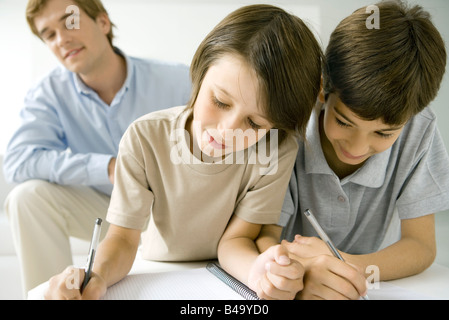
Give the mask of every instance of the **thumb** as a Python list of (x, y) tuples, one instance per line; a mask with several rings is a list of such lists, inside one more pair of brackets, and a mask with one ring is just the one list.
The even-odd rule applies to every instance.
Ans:
[(279, 265), (283, 265), (285, 266), (290, 264), (292, 262), (291, 261), (288, 255), (288, 251), (286, 247), (282, 244), (281, 245), (277, 245), (274, 250), (274, 258), (277, 264), (278, 263)]
[(296, 234), (295, 237), (294, 242), (301, 244), (306, 244), (308, 243), (308, 239), (310, 239), (309, 237), (305, 237), (299, 234)]
[(82, 299), (85, 300), (98, 300), (102, 297), (103, 297), (106, 292), (107, 287), (105, 282), (103, 278), (98, 275), (92, 272), (92, 276), (82, 293)]

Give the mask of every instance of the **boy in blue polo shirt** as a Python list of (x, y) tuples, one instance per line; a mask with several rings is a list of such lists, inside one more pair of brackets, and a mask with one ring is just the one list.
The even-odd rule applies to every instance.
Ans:
[[(366, 293), (365, 277), (370, 275), (366, 268), (371, 265), (378, 266), (380, 281), (409, 276), (421, 272), (431, 265), (436, 255), (434, 213), (449, 209), (449, 159), (438, 130), (434, 113), (427, 106), (436, 96), (445, 71), (446, 54), (443, 40), (431, 21), (428, 13), (418, 6), (410, 8), (398, 0), (378, 3), (381, 24), (379, 29), (368, 29), (366, 22), (370, 15), (365, 8), (361, 8), (342, 21), (331, 36), (326, 52), (326, 65), (323, 75), (323, 87), (319, 97), (320, 104), (311, 118), (307, 132), (307, 142), (301, 143), (289, 190), (286, 197), (279, 225), (285, 227), (282, 236), (284, 244), (305, 267), (304, 289), (297, 297), (306, 299), (322, 298), (326, 299), (357, 298)], [(320, 224), (342, 254), (347, 263), (334, 258), (325, 244), (321, 241), (302, 212), (311, 208)], [(264, 250), (264, 234), (281, 231), (278, 226), (266, 226), (257, 244)]]

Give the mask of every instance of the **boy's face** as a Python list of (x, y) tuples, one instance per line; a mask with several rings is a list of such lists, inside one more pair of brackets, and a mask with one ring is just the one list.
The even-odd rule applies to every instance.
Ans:
[(81, 74), (87, 74), (93, 70), (98, 60), (102, 54), (110, 45), (106, 35), (110, 32), (111, 24), (106, 14), (100, 14), (94, 22), (80, 7), (79, 28), (68, 29), (66, 23), (68, 19), (68, 25), (73, 24), (72, 13), (66, 13), (67, 6), (75, 5), (74, 1), (66, 0), (50, 0), (46, 5), (40, 14), (35, 17), (34, 22), (40, 37), (48, 46), (60, 62), (70, 71)]
[(259, 105), (259, 92), (257, 76), (248, 64), (236, 55), (225, 55), (214, 63), (207, 72), (204, 78), (194, 106), (194, 118), (190, 132), (194, 137), (203, 153), (213, 157), (219, 157), (229, 153), (239, 151), (247, 148), (254, 144), (263, 137), (267, 130), (271, 129), (272, 125), (262, 111)]
[[(390, 148), (398, 138), (404, 126), (393, 126), (385, 124), (382, 120), (378, 119), (370, 121), (363, 120), (358, 117), (346, 106), (342, 103), (336, 94), (330, 94), (325, 106), (323, 125), (324, 132), (334, 151), (339, 160), (344, 163), (350, 165), (360, 165), (370, 157), (375, 154), (380, 153)], [(323, 99), (321, 94), (319, 99)]]

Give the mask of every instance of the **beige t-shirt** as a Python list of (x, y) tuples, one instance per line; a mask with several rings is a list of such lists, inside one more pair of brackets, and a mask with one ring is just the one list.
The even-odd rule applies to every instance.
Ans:
[(184, 128), (193, 111), (184, 107), (176, 107), (146, 115), (137, 120), (128, 128), (121, 141), (116, 167), (115, 182), (107, 217), (109, 223), (128, 228), (145, 230), (142, 241), (142, 254), (144, 259), (164, 261), (186, 261), (216, 259), (219, 241), (233, 213), (246, 221), (257, 224), (277, 224), (298, 148), (295, 137), (288, 138), (274, 153), (264, 152), (273, 158), (269, 161), (256, 157), (255, 146), (246, 150), (243, 158), (227, 158), (219, 163), (203, 163), (190, 152), (186, 139), (189, 133)]

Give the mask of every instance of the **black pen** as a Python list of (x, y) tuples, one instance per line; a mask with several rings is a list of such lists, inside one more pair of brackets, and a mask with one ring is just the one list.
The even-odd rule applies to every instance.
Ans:
[[(315, 217), (311, 211), (311, 210), (307, 209), (304, 213), (307, 218), (318, 234), (321, 238), (326, 244), (334, 256), (341, 260), (341, 261), (345, 262), (345, 261), (336, 248), (329, 237), (321, 227)], [(369, 300), (369, 297), (366, 295), (361, 297), (364, 300)]]
[(102, 219), (98, 218), (96, 221), (94, 229), (90, 247), (88, 257), (87, 263), (85, 269), (85, 275), (83, 283), (81, 288), (80, 290), (81, 294), (83, 291), (90, 279), (94, 262), (96, 252), (100, 237)]

